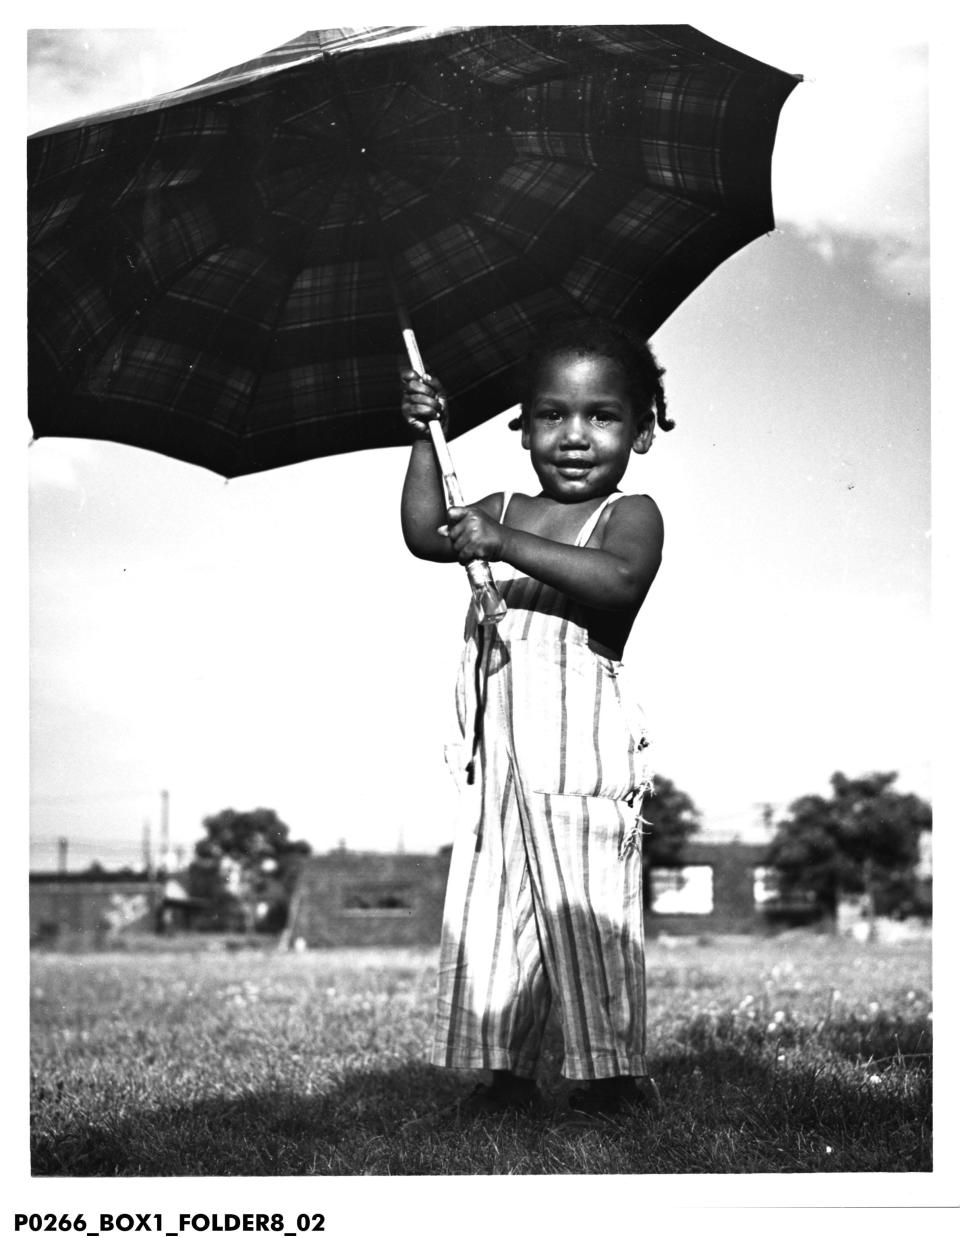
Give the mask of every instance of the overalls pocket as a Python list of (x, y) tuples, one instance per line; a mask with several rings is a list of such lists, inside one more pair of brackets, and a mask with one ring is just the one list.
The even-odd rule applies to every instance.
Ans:
[(618, 891), (620, 878), (614, 877), (616, 861), (639, 862), (641, 850), (635, 810), (627, 801), (600, 797), (565, 794), (533, 793), (530, 798), (530, 811), (544, 827), (553, 852), (553, 861), (561, 874), (567, 899), (584, 897), (589, 904), (595, 893), (613, 881)]
[(512, 709), (513, 750), (521, 784), (532, 791), (608, 798), (616, 800), (627, 799), (645, 779), (645, 761), (641, 753), (648, 743), (641, 713), (625, 707), (618, 680), (618, 664), (582, 646), (559, 646), (553, 649), (525, 652), (524, 674), (514, 674)]

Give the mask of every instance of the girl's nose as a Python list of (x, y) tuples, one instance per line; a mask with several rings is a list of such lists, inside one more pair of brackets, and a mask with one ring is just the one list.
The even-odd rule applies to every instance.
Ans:
[(577, 445), (583, 444), (586, 440), (585, 425), (581, 417), (574, 415), (565, 419), (563, 441), (564, 444)]

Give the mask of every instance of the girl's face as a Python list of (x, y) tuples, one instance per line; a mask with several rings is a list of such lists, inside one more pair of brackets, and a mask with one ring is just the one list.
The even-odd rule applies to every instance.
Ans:
[(562, 502), (579, 502), (613, 493), (625, 473), (631, 452), (645, 453), (652, 443), (654, 426), (652, 415), (645, 418), (642, 427), (637, 426), (623, 370), (617, 362), (604, 356), (561, 353), (547, 359), (541, 369), (536, 388), (522, 427), (522, 445), (531, 452), (531, 460), (545, 494)]

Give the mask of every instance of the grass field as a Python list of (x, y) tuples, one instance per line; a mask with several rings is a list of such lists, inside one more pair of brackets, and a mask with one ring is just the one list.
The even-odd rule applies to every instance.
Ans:
[[(643, 1174), (930, 1171), (932, 1012), (929, 944), (920, 940), (890, 945), (792, 933), (779, 938), (651, 943), (648, 956), (650, 1065), (660, 1084), (666, 1113), (619, 1129), (574, 1131), (557, 1126), (570, 1085), (558, 1076), (559, 1046), (548, 1043), (541, 1075), (546, 1107), (538, 1115), (465, 1122), (443, 1111), (472, 1081), (424, 1066), (420, 1057), (430, 1024), (436, 951), (194, 952), (32, 956), (32, 1162), (35, 1175), (271, 1175)], [(440, 1114), (413, 1133), (400, 1129), (409, 1118)]]

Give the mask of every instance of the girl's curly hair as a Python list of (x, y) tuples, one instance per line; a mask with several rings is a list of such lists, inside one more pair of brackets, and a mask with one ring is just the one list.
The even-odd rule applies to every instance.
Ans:
[(584, 316), (560, 321), (550, 325), (538, 339), (525, 360), (521, 374), (521, 417), (510, 421), (510, 429), (520, 429), (530, 407), (543, 366), (551, 358), (563, 353), (572, 353), (582, 356), (605, 356), (618, 363), (625, 373), (634, 414), (638, 422), (655, 415), (657, 425), (666, 432), (676, 424), (666, 416), (666, 400), (662, 380), (664, 369), (660, 367), (649, 344), (627, 328), (608, 320)]

